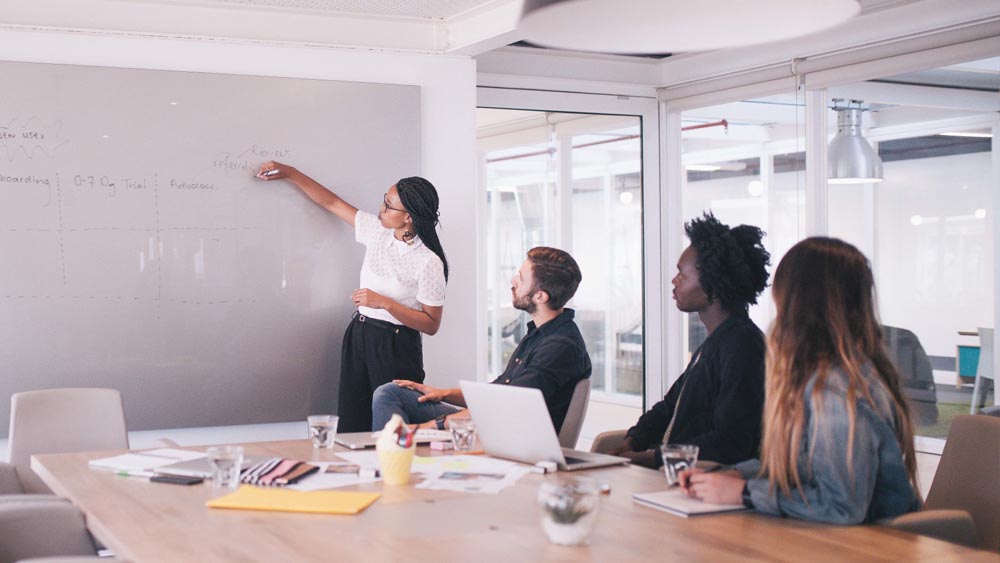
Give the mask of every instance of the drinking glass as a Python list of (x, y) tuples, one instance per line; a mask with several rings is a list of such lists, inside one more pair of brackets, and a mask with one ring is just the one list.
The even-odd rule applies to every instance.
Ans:
[(332, 448), (334, 445), (339, 419), (337, 415), (312, 415), (307, 418), (311, 440), (314, 448), (325, 449)]
[(213, 470), (213, 486), (220, 488), (235, 488), (239, 485), (244, 453), (243, 446), (226, 445), (210, 447), (207, 451), (207, 457)]
[(590, 535), (596, 522), (598, 513), (600, 487), (594, 479), (583, 477), (547, 479), (540, 486), (537, 499), (542, 513), (542, 529), (551, 542), (560, 545), (580, 545), (588, 543)]
[(680, 471), (694, 467), (698, 459), (699, 447), (695, 445), (675, 444), (663, 444), (661, 448), (664, 472), (669, 486), (673, 486), (679, 482), (678, 475)]
[(448, 421), (448, 426), (452, 436), (455, 451), (469, 451), (473, 449), (476, 439), (476, 431), (474, 423), (471, 418), (450, 418)]

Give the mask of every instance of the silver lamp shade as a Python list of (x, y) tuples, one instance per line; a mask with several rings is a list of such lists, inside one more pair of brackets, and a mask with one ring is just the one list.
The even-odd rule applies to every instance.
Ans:
[(878, 182), (883, 181), (883, 164), (875, 150), (861, 134), (862, 108), (836, 108), (838, 115), (838, 133), (830, 142), (828, 148), (828, 183), (833, 184), (854, 184)]

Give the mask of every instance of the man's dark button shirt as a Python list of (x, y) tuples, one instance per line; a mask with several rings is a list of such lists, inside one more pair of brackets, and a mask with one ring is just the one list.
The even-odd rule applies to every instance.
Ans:
[(590, 378), (592, 367), (583, 337), (574, 321), (575, 311), (566, 308), (560, 315), (537, 328), (533, 322), (528, 322), (528, 332), (518, 345), (502, 374), (491, 383), (538, 388), (543, 395), (556, 431), (559, 432), (565, 419), (575, 386), (580, 379)]

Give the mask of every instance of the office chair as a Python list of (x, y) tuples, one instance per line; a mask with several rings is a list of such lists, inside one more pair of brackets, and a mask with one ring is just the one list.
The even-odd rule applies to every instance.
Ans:
[(607, 453), (619, 447), (624, 441), (627, 435), (627, 430), (614, 430), (599, 433), (595, 438), (592, 443), (590, 451), (596, 453)]
[[(30, 468), (30, 457), (35, 454), (128, 449), (128, 443), (122, 399), (118, 390), (91, 388), (63, 388), (14, 393), (12, 401), (9, 441), (10, 463), (0, 469), (0, 485), (10, 488), (0, 490), (6, 493), (51, 493), (49, 489)], [(17, 482), (11, 478), (11, 466)]]
[(1000, 547), (1000, 487), (996, 487), (996, 479), (1000, 472), (1000, 418), (988, 416), (960, 415), (954, 419), (936, 473), (925, 502), (925, 511), (903, 515), (885, 523), (895, 528), (939, 538), (969, 546), (996, 552)]
[(882, 329), (887, 350), (902, 377), (903, 391), (910, 403), (913, 422), (918, 425), (931, 425), (936, 423), (938, 419), (937, 397), (932, 365), (918, 337), (911, 330), (884, 325)]
[[(984, 328), (980, 327), (978, 330), (980, 341), (980, 353), (976, 375), (973, 386), (973, 394), (970, 409), (970, 414), (976, 414), (977, 410), (981, 408), (980, 402), (985, 400), (985, 392), (981, 392), (981, 379), (989, 379), (995, 381), (993, 370), (994, 362), (994, 330), (989, 328)], [(994, 393), (996, 392), (994, 382)]]
[(560, 445), (567, 448), (574, 448), (578, 440), (589, 403), (589, 398), (591, 387), (591, 383), (589, 377), (579, 381), (576, 385), (564, 420), (558, 436)]
[(90, 556), (96, 562), (97, 547), (85, 527), (83, 516), (77, 508), (65, 500), (38, 502), (31, 500), (32, 495), (21, 495), (20, 500), (9, 496), (0, 503), (0, 563), (10, 563), (36, 557)]

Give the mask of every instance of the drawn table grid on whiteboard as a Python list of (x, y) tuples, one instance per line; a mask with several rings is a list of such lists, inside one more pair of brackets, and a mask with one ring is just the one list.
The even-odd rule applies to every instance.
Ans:
[[(79, 228), (62, 228), (62, 184), (59, 172), (54, 175), (56, 196), (55, 201), (56, 213), (59, 218), (59, 229), (34, 229), (30, 228), (20, 229), (6, 229), (10, 232), (55, 232), (59, 235), (60, 265), (63, 286), (67, 285), (66, 278), (65, 253), (63, 238), (66, 233), (106, 231), (144, 232), (153, 233), (158, 243), (160, 233), (166, 231), (249, 231), (258, 230), (260, 227), (171, 227), (133, 228), (103, 227)], [(207, 305), (249, 303), (254, 303), (254, 298), (242, 299), (214, 300), (215, 301), (163, 298), (160, 293), (162, 278), (158, 270), (157, 281), (157, 296), (150, 300), (158, 305), (163, 302), (172, 303)], [(4, 299), (47, 299), (62, 298), (76, 300), (86, 299), (125, 300), (139, 301), (143, 299), (139, 297), (80, 295), (4, 295)], [(158, 194), (158, 179), (154, 174), (152, 184), (154, 194)], [(150, 261), (159, 270), (162, 266), (162, 260), (154, 260), (150, 256)], [(158, 213), (154, 212), (155, 222), (159, 225)], [(159, 195), (154, 195), (154, 209), (156, 209), (156, 202)], [(76, 177), (74, 184), (83, 179)], [(10, 128), (0, 127), (0, 130), (9, 130)], [(8, 159), (14, 160), (9, 152)], [(22, 151), (14, 150), (14, 155)], [(130, 179), (121, 179), (121, 181), (130, 181)], [(116, 183), (111, 182), (112, 189)]]
[(419, 88), (406, 86), (22, 63), (0, 63), (5, 79), (0, 125), (0, 359), (5, 375), (0, 382), (6, 392), (57, 386), (107, 386), (123, 390), (130, 429), (288, 421), (335, 407), (341, 337), (353, 307), (348, 295), (357, 285), (363, 247), (355, 243), (351, 228), (314, 204), (287, 182), (262, 182), (252, 177), (260, 163), (274, 158), (295, 165), (360, 208), (375, 212), (385, 190), (400, 177), (420, 174)]

